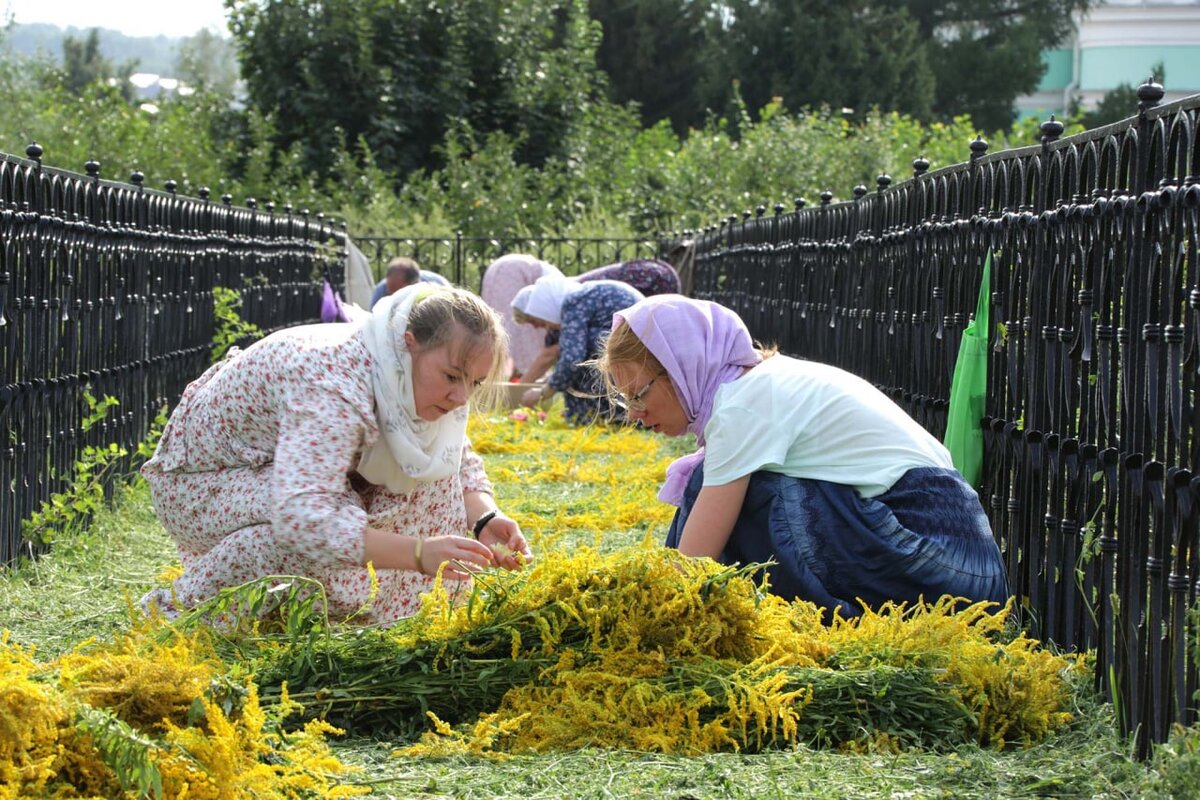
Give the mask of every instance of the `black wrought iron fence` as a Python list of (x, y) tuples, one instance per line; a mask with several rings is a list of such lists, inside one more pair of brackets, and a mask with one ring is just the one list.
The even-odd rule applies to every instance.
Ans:
[(990, 314), (992, 321), (982, 495), (1006, 558), (1020, 613), (1035, 633), (1070, 648), (1096, 648), (1095, 685), (1115, 698), (1124, 729), (1137, 732), (1140, 749), (1167, 736), (1171, 723), (1196, 723), (1200, 677), (1200, 547), (1197, 536), (1200, 493), (1198, 375), (1200, 368), (1200, 146), (1196, 143), (1200, 96), (1161, 106), (1162, 86), (1140, 86), (1137, 117), (1065, 139), (1059, 122), (1043, 123), (1041, 145), (989, 154), (982, 138), (970, 143), (970, 161), (930, 172), (924, 159), (915, 160), (913, 177), (897, 185), (881, 175), (873, 192), (858, 186), (852, 200), (835, 203), (827, 192), (819, 206), (733, 216), (696, 234), (696, 293), (737, 309), (760, 339), (777, 342), (785, 352), (837, 364), (872, 380), (939, 437), (945, 430), (950, 384), (960, 339), (975, 305), (985, 254), (993, 252)]
[[(185, 385), (208, 365), (214, 334), (214, 286), (239, 290), (243, 300), (241, 317), (265, 330), (317, 319), (320, 306), (320, 273), (340, 254), (345, 237), (319, 217), (271, 205), (236, 207), (229, 196), (213, 203), (203, 190), (199, 199), (177, 196), (170, 180), (163, 192), (145, 188), (139, 172), (126, 184), (101, 180), (96, 162), (86, 164), (86, 176), (42, 166), (40, 146), (30, 145), (26, 159), (0, 154), (0, 566), (38, 547), (22, 540), (21, 523), (71, 484), (74, 465), (84, 447), (116, 444), (133, 452), (162, 406), (175, 401)], [(85, 391), (97, 398), (112, 396), (120, 403), (85, 433)]]
[(355, 237), (354, 241), (370, 259), (377, 280), (382, 278), (386, 265), (393, 257), (406, 256), (417, 261), (422, 268), (440, 273), (456, 284), (474, 290), (479, 290), (483, 271), (490, 262), (503, 255), (514, 253), (528, 253), (553, 264), (568, 275), (578, 274), (597, 267), (629, 260), (659, 257), (659, 243), (653, 239), (556, 237), (552, 236), (474, 237), (460, 235), (453, 237)]

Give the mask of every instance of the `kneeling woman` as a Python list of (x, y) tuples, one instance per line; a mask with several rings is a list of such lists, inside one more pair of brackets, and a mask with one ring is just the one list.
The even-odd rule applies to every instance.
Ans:
[(660, 498), (679, 507), (666, 541), (687, 555), (712, 557), (725, 563), (776, 561), (768, 570), (772, 593), (808, 600), (846, 618), (889, 601), (932, 601), (943, 595), (1002, 603), (1009, 597), (1004, 565), (977, 494), (953, 467), (947, 450), (887, 397), (864, 380), (832, 366), (792, 358), (756, 348), (741, 318), (721, 305), (661, 294), (619, 311), (597, 367), (630, 419), (667, 436), (695, 433), (702, 449), (671, 464)]
[(586, 424), (596, 420), (612, 419), (620, 413), (611, 408), (598, 375), (585, 363), (599, 355), (602, 341), (609, 331), (614, 313), (643, 299), (642, 292), (619, 281), (599, 280), (581, 284), (556, 276), (546, 276), (518, 292), (512, 303), (514, 320), (559, 334), (554, 372), (544, 384), (526, 391), (521, 401), (531, 407), (549, 399), (558, 391), (564, 392), (566, 417), (574, 424)]
[(369, 562), (377, 569), (378, 593), (355, 622), (385, 624), (413, 613), (441, 564), (447, 578), (465, 580), (473, 570), (494, 564), (515, 568), (528, 547), (516, 523), (497, 511), (481, 461), (466, 441), (467, 403), (477, 388), (496, 378), (506, 357), (501, 320), (478, 298), (465, 291), (421, 283), (381, 299), (364, 324), (311, 325), (282, 330), (241, 351), (234, 351), (187, 387), (162, 436), (154, 457), (143, 466), (160, 521), (176, 541), (184, 570), (171, 591), (152, 592), (142, 603), (179, 611), (211, 597), (220, 589), (269, 575), (295, 574), (315, 578), (325, 586), (330, 617), (343, 618), (358, 611), (372, 596)]

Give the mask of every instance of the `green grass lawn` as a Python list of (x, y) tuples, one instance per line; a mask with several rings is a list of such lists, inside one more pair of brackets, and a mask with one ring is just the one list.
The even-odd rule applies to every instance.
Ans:
[[(480, 798), (852, 798), (1013, 798), (1036, 797), (1111, 798), (1200, 796), (1200, 736), (1194, 731), (1160, 750), (1148, 765), (1129, 759), (1130, 745), (1115, 732), (1109, 707), (1081, 689), (1073, 724), (1034, 748), (999, 751), (969, 747), (946, 754), (920, 753), (851, 755), (805, 748), (755, 755), (731, 753), (694, 757), (592, 750), (517, 757), (499, 761), (462, 757), (413, 759), (393, 756), (394, 743), (358, 737), (333, 741), (338, 757), (363, 769), (358, 780), (372, 787), (375, 797)], [(120, 491), (113, 509), (96, 517), (87, 530), (62, 536), (49, 554), (33, 563), (22, 563), (0, 573), (0, 626), (16, 642), (36, 645), (41, 657), (53, 657), (89, 637), (106, 638), (128, 627), (128, 607), (176, 561), (172, 543), (156, 522), (145, 486)], [(529, 482), (511, 480), (496, 487), (501, 506), (520, 519), (569, 507), (585, 515), (605, 493), (588, 490), (587, 481)], [(647, 534), (662, 536), (661, 521), (616, 531), (581, 530), (558, 532), (562, 542), (581, 541), (608, 549), (636, 543)], [(486, 457), (492, 474), (519, 475), (562, 466), (562, 455), (550, 449), (543, 453), (493, 454)], [(586, 459), (614, 472), (625, 468), (626, 457), (592, 453)], [(680, 444), (661, 443), (661, 457), (679, 452)]]

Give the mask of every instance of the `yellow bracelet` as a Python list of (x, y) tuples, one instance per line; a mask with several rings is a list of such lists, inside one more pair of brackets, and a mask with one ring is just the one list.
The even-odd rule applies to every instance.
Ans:
[(416, 538), (414, 550), (414, 559), (416, 563), (416, 568), (419, 573), (424, 574), (423, 564), (421, 560), (422, 556), (422, 552), (423, 540), (420, 538)]

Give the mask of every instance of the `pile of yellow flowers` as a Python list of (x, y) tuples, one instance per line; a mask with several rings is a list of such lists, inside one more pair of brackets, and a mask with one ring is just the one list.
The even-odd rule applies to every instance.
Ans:
[(229, 680), (226, 666), (214, 657), (202, 635), (180, 635), (156, 622), (144, 624), (113, 644), (84, 643), (57, 659), (40, 663), (31, 650), (0, 637), (0, 798), (50, 797), (61, 798), (166, 797), (222, 800), (252, 796), (265, 798), (350, 797), (365, 791), (338, 783), (348, 769), (329, 750), (324, 734), (338, 732), (325, 722), (311, 721), (299, 731), (284, 733), (280, 718), (296, 707), (284, 696), (269, 714), (260, 705), (254, 684)]
[[(1069, 720), (1070, 681), (1079, 659), (1056, 655), (1007, 627), (1007, 609), (978, 604), (964, 609), (949, 599), (916, 608), (890, 607), (826, 627), (819, 608), (807, 603), (787, 603), (765, 592), (754, 566), (732, 567), (686, 558), (653, 542), (674, 509), (653, 499), (671, 456), (659, 449), (660, 440), (630, 428), (573, 428), (527, 418), (474, 424), (471, 439), (487, 460), (503, 508), (513, 508), (524, 529), (537, 531), (550, 520), (575, 532), (597, 530), (612, 538), (636, 526), (634, 543), (611, 549), (599, 536), (591, 547), (556, 532), (535, 535), (536, 562), (521, 572), (481, 575), (466, 600), (435, 589), (415, 617), (389, 630), (342, 632), (260, 651), (257, 667), (261, 692), (269, 701), (287, 686), (309, 715), (357, 729), (412, 735), (433, 724), (407, 755), (454, 752), (495, 754), (602, 746), (685, 753), (788, 747), (799, 743), (845, 748), (950, 747), (969, 741), (996, 746), (1034, 743)], [(549, 485), (568, 494), (557, 504), (539, 499)]]
[(803, 743), (844, 748), (951, 747), (970, 741), (997, 746), (1034, 743), (1069, 720), (1070, 675), (1078, 662), (1049, 652), (1021, 635), (1005, 636), (1005, 611), (980, 604), (956, 612), (950, 599), (912, 609), (892, 607), (826, 627), (818, 607), (765, 594), (748, 568), (724, 567), (649, 543), (603, 555), (587, 547), (551, 553), (522, 574), (496, 574), (478, 582), (465, 604), (434, 590), (417, 616), (390, 631), (338, 632), (303, 646), (274, 649), (263, 658), (258, 671), (263, 696), (274, 696), (286, 683), (315, 713), (351, 727), (409, 733), (424, 711), (435, 730), (404, 752), (408, 755), (455, 752), (488, 754), (602, 746), (687, 754), (726, 750), (754, 751)]

